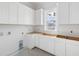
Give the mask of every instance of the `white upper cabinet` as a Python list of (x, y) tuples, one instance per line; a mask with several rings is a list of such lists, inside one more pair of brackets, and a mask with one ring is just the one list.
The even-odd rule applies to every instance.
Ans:
[(58, 3), (58, 4), (57, 7), (58, 5), (57, 11), (58, 9), (57, 13), (58, 11), (57, 15), (58, 23), (61, 24), (69, 24), (69, 3), (63, 2), (62, 3)]
[(70, 24), (79, 24), (79, 3), (77, 2), (74, 2), (70, 3)]
[(24, 16), (23, 14), (24, 18), (24, 24), (30, 25), (34, 25), (34, 21), (33, 23), (34, 19), (34, 10), (26, 6), (25, 5), (24, 12)]
[(9, 14), (8, 16), (9, 10), (9, 6), (8, 2), (0, 2), (0, 24), (8, 24), (8, 19), (9, 17), (8, 18)]
[(24, 22), (24, 15), (23, 17), (24, 13), (24, 7), (25, 9), (24, 5), (23, 5), (19, 3), (18, 4), (18, 24), (23, 24)]
[(79, 8), (79, 3), (78, 2), (74, 2), (68, 3), (69, 2), (65, 3), (67, 2), (61, 2), (63, 3), (58, 3), (57, 7), (58, 5), (58, 12), (57, 10), (58, 13), (57, 18), (58, 16), (57, 20), (58, 18), (58, 23), (61, 24), (79, 24), (79, 10), (78, 6)]
[(35, 17), (36, 15), (35, 20), (35, 25), (43, 25), (44, 18), (43, 20), (44, 16), (43, 18), (44, 13), (43, 9), (39, 9), (35, 11)]
[(19, 7), (18, 12), (18, 23), (21, 24), (30, 25), (34, 25), (33, 20), (34, 22), (34, 10), (24, 5), (19, 3), (18, 6), (19, 6), (18, 9)]
[(18, 21), (17, 17), (19, 15), (17, 14), (18, 8), (17, 3), (12, 2), (14, 3), (10, 2), (9, 5), (9, 24), (17, 24), (17, 19)]

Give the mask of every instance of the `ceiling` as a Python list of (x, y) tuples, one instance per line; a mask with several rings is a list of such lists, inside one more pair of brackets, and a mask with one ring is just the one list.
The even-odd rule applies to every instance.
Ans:
[(19, 2), (30, 7), (36, 10), (42, 8), (48, 10), (48, 9), (52, 9), (56, 8), (56, 2)]

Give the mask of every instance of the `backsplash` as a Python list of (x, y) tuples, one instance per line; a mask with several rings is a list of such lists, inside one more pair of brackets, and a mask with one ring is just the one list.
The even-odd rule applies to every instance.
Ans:
[[(34, 31), (37, 32), (46, 32), (52, 34), (57, 34), (55, 33), (59, 34), (70, 35), (79, 35), (79, 25), (77, 24), (76, 24), (72, 25), (74, 24), (66, 25), (62, 24), (64, 25), (59, 25), (58, 28), (57, 32), (55, 31), (49, 31), (45, 30), (43, 25), (38, 25), (34, 27)], [(72, 31), (72, 33), (69, 32)]]
[[(58, 29), (58, 33), (60, 34), (71, 35), (79, 35), (79, 25), (75, 24), (74, 25), (72, 24), (68, 25), (60, 25)], [(72, 31), (72, 33), (69, 32)]]
[(51, 34), (57, 34), (57, 31), (47, 30), (46, 30), (44, 25), (36, 25), (34, 28), (34, 32), (43, 32)]
[(22, 31), (24, 34), (31, 32), (33, 32), (33, 26), (27, 25), (26, 26), (22, 25), (0, 25), (0, 37), (5, 37), (10, 35), (14, 35), (14, 36), (18, 35), (22, 35)]
[(42, 25), (35, 25), (34, 28), (34, 32), (44, 32), (44, 26)]

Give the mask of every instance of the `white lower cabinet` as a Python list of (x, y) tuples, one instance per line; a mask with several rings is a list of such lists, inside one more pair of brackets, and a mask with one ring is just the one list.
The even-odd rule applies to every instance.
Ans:
[(24, 47), (26, 47), (31, 49), (35, 46), (34, 39), (33, 35), (26, 35), (26, 38), (23, 40), (24, 44), (23, 43)]
[(54, 55), (61, 56), (65, 56), (65, 46), (66, 48), (65, 43), (65, 39), (64, 39), (53, 37), (41, 35), (27, 35), (25, 40), (24, 38), (24, 47), (26, 47), (31, 48), (36, 47), (41, 49)]
[(65, 56), (65, 39), (60, 38), (56, 38), (55, 41), (55, 55), (60, 56)]
[(42, 49), (48, 52), (50, 50), (49, 45), (50, 47), (50, 39), (49, 38), (44, 36), (40, 36), (39, 43), (40, 41), (40, 47), (39, 45), (40, 49)]
[(39, 48), (44, 50), (52, 54), (59, 56), (65, 56), (65, 46), (66, 48), (65, 44), (66, 46), (65, 41), (66, 39), (59, 38), (47, 36), (40, 36), (39, 41), (39, 46), (40, 44)]
[(46, 36), (39, 36), (39, 48), (52, 54), (54, 54), (54, 39), (50, 37)]
[(9, 52), (8, 55), (10, 55), (17, 51), (19, 48), (19, 40), (16, 38), (11, 38), (13, 39), (10, 38), (8, 42), (8, 46), (6, 47), (8, 47), (7, 52)]
[[(56, 56), (79, 56), (79, 41), (74, 41), (74, 40), (64, 39), (64, 38), (56, 38), (56, 37), (44, 36), (44, 35), (26, 35), (24, 40), (24, 47), (33, 48), (33, 47), (36, 47), (41, 49), (52, 54), (56, 55)], [(0, 43), (0, 45), (2, 44)], [(0, 52), (2, 52), (1, 50)], [(1, 47), (0, 48), (1, 49)], [(6, 48), (4, 47), (4, 48)], [(3, 50), (4, 51), (4, 50)]]
[(38, 47), (39, 49), (40, 40), (39, 42), (40, 36), (38, 35), (33, 36), (36, 38), (34, 38), (35, 42), (35, 47)]
[(69, 56), (79, 56), (79, 41), (70, 40), (66, 40), (66, 55)]
[(50, 38), (50, 44), (49, 48), (50, 46), (50, 51), (49, 52), (54, 55), (55, 55), (55, 38)]
[[(6, 39), (2, 37), (0, 37), (0, 56), (6, 55), (10, 52), (6, 52), (8, 51), (8, 44), (7, 39)], [(4, 42), (5, 42), (5, 43), (4, 44)]]
[[(4, 37), (0, 37), (0, 56), (3, 56), (10, 55), (16, 51), (17, 49), (18, 51), (18, 39), (15, 38), (11, 36), (6, 36), (6, 37), (5, 39)], [(7, 39), (6, 39), (7, 37), (9, 38)], [(4, 42), (5, 42), (5, 43), (4, 44)]]
[(36, 47), (48, 52), (52, 54), (54, 54), (54, 39), (56, 38), (47, 37), (49, 36), (39, 35), (26, 35), (26, 38), (22, 41), (24, 41), (24, 45), (23, 43), (24, 47), (26, 47), (31, 49), (35, 47)]

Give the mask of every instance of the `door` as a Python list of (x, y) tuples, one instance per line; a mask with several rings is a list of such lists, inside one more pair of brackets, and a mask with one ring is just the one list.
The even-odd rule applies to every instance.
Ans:
[(60, 56), (65, 56), (65, 39), (60, 38), (56, 38), (55, 41), (55, 55)]
[(9, 5), (9, 24), (17, 24), (18, 18), (17, 19), (18, 15), (17, 12), (18, 14), (18, 8), (17, 3), (13, 2), (10, 2)]
[(19, 8), (18, 6), (18, 23), (21, 24), (30, 25), (34, 25), (33, 20), (34, 22), (34, 10), (22, 4), (18, 4)]
[(39, 48), (48, 52), (50, 52), (50, 46), (51, 42), (50, 44), (50, 38), (49, 38), (45, 36), (40, 36), (39, 43)]
[(34, 25), (34, 24), (33, 21), (34, 23), (34, 18), (35, 14), (34, 16), (34, 10), (26, 6), (25, 5), (24, 12), (24, 24), (30, 25)]
[(35, 16), (36, 16), (35, 18), (36, 22), (35, 20), (35, 25), (43, 25), (43, 23), (44, 13), (43, 9), (39, 9), (35, 11)]
[(24, 5), (23, 5), (19, 3), (18, 4), (18, 24), (24, 24), (24, 7), (25, 9)]
[(58, 9), (57, 13), (57, 17), (59, 25), (60, 24), (69, 24), (69, 3), (67, 2), (61, 2), (60, 4), (59, 2), (57, 9), (58, 7), (57, 11)]
[(57, 38), (54, 38), (50, 37), (50, 43), (49, 41), (50, 45), (49, 43), (49, 50), (50, 48), (49, 52), (54, 55), (55, 53), (55, 39)]
[[(3, 37), (0, 37), (0, 56), (8, 55), (7, 49), (8, 49), (7, 45), (8, 45), (7, 41), (8, 40)], [(5, 42), (5, 43), (4, 44), (4, 42)]]
[(26, 35), (26, 38), (23, 40), (24, 44), (23, 43), (24, 47), (32, 49), (35, 45), (34, 44), (34, 37), (31, 35)]
[(35, 47), (38, 47), (39, 49), (39, 44), (40, 44), (39, 40), (40, 38), (38, 34), (34, 35), (35, 39), (34, 37), (35, 44)]
[(0, 38), (0, 56), (3, 56), (10, 55), (16, 51), (18, 50), (18, 39), (15, 38), (11, 35), (6, 36), (4, 37), (5, 36), (1, 37)]
[(3, 24), (8, 24), (8, 22), (9, 14), (8, 16), (9, 10), (9, 3), (7, 2), (0, 2), (0, 23)]
[(70, 24), (79, 24), (79, 7), (78, 9), (79, 5), (79, 2), (74, 2), (70, 3)]
[(79, 41), (67, 40), (66, 41), (66, 55), (69, 56), (79, 56)]
[(8, 35), (5, 37), (9, 39), (6, 39), (6, 41), (7, 45), (6, 43), (7, 47), (6, 48), (8, 55), (10, 55), (16, 52), (19, 48), (19, 39), (18, 39), (16, 34), (18, 33), (12, 32), (8, 32)]

